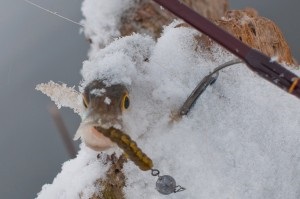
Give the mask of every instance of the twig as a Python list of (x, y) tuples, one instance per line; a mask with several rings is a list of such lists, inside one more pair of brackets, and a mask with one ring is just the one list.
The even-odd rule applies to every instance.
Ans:
[(51, 105), (48, 110), (52, 117), (54, 121), (63, 140), (65, 147), (67, 150), (69, 154), (70, 158), (75, 158), (76, 156), (76, 151), (73, 143), (71, 138), (70, 137), (67, 129), (61, 116), (59, 111), (55, 105)]

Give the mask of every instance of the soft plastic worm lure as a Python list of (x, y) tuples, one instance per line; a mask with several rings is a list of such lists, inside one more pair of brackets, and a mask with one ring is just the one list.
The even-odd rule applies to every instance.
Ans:
[(141, 170), (145, 171), (149, 170), (153, 168), (153, 163), (151, 159), (144, 153), (142, 151), (137, 145), (136, 142), (131, 139), (130, 136), (119, 130), (112, 127), (108, 129), (106, 129), (102, 128), (98, 126), (94, 128), (105, 136), (107, 137), (117, 144), (120, 148), (124, 150), (130, 160), (134, 162)]
[(111, 127), (108, 129), (103, 128), (99, 126), (96, 126), (95, 129), (100, 132), (105, 136), (107, 137), (117, 144), (120, 148), (124, 150), (130, 160), (134, 162), (140, 169), (144, 171), (151, 170), (151, 175), (156, 177), (157, 175), (158, 179), (156, 183), (156, 190), (160, 193), (166, 195), (168, 195), (172, 193), (176, 193), (185, 190), (185, 188), (179, 185), (176, 185), (176, 181), (175, 180), (172, 176), (166, 175), (160, 176), (160, 171), (157, 169), (153, 169), (153, 163), (151, 159), (144, 153), (142, 151), (137, 145), (135, 141), (134, 141), (126, 134), (120, 130)]

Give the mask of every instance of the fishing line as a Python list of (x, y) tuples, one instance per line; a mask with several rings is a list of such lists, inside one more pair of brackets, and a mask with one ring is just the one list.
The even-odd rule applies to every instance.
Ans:
[(196, 87), (189, 96), (179, 110), (179, 114), (180, 116), (187, 115), (190, 110), (195, 103), (196, 101), (199, 97), (206, 89), (208, 86), (214, 84), (218, 77), (219, 73), (219, 71), (229, 66), (241, 63), (243, 63), (244, 62), (240, 59), (233, 59), (235, 60), (228, 61), (214, 69), (210, 74), (206, 76), (198, 83)]
[(45, 8), (37, 4), (32, 2), (29, 0), (23, 0), (29, 4), (30, 4), (34, 6), (47, 12), (56, 16), (72, 23), (78, 25), (82, 27), (83, 27), (85, 26), (81, 24), (70, 19), (59, 14), (58, 13)]

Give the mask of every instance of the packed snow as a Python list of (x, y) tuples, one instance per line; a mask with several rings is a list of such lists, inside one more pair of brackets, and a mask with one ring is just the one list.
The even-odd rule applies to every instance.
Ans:
[[(186, 188), (185, 191), (166, 196), (158, 193), (155, 189), (156, 178), (149, 173), (142, 171), (130, 161), (125, 166), (124, 170), (127, 180), (125, 191), (126, 198), (135, 199), (139, 198), (156, 199), (164, 198), (177, 199), (185, 198), (194, 199), (218, 199), (222, 198), (265, 199), (287, 198), (292, 199), (300, 197), (300, 100), (266, 81), (251, 71), (243, 63), (221, 70), (217, 81), (202, 94), (187, 116), (174, 120), (173, 115), (180, 107), (197, 84), (218, 65), (236, 58), (218, 46), (212, 47), (212, 52), (208, 52), (196, 47), (195, 35), (199, 33), (192, 29), (185, 27), (174, 28), (181, 22), (176, 21), (165, 28), (160, 38), (156, 41), (147, 36), (137, 34), (117, 39), (103, 49), (95, 51), (88, 61), (83, 62), (81, 89), (94, 79), (105, 79), (108, 85), (123, 84), (129, 88), (130, 106), (122, 115), (124, 130), (154, 162), (154, 168), (159, 169), (161, 173), (173, 176), (178, 184)], [(45, 185), (37, 198), (90, 198), (93, 191), (100, 192), (93, 182), (104, 176), (108, 167), (99, 161), (96, 154), (83, 145), (76, 158), (65, 163), (60, 174), (56, 177), (51, 185)], [(89, 22), (85, 24), (86, 28), (98, 28), (92, 22), (98, 4), (91, 0), (86, 0), (84, 4)], [(107, 2), (109, 8), (118, 1)], [(295, 73), (300, 74), (298, 70), (294, 70)], [(119, 151), (118, 147), (111, 149)]]

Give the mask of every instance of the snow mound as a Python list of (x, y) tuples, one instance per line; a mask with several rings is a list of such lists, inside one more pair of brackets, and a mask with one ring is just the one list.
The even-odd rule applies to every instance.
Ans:
[[(167, 196), (161, 195), (155, 190), (155, 184), (156, 178), (151, 176), (149, 172), (143, 172), (131, 162), (125, 165), (125, 173), (127, 177), (127, 184), (125, 188), (126, 198), (146, 198), (150, 199), (169, 198), (188, 198), (192, 199), (207, 198), (213, 199), (226, 198), (271, 198), (299, 198), (300, 185), (300, 100), (264, 80), (241, 64), (227, 68), (221, 71), (218, 80), (203, 93), (188, 115), (177, 121), (172, 121), (172, 112), (177, 111), (200, 80), (219, 65), (235, 57), (215, 45), (212, 52), (203, 52), (196, 50), (195, 31), (185, 27), (175, 28), (177, 21), (164, 29), (163, 34), (156, 43), (148, 37), (136, 34), (131, 36), (118, 39), (96, 54), (84, 63), (82, 71), (83, 78), (82, 87), (94, 79), (105, 79), (108, 84), (124, 84), (129, 88), (130, 107), (123, 115), (124, 129), (141, 148), (154, 161), (154, 167), (160, 170), (161, 174), (167, 174), (173, 176), (180, 185), (186, 187), (185, 191)], [(66, 163), (52, 185), (45, 185), (38, 198), (79, 198), (79, 192), (93, 186), (94, 181), (103, 176), (107, 168), (98, 162), (94, 153), (81, 150), (77, 158)], [(86, 196), (94, 190), (88, 189)], [(293, 72), (299, 73), (297, 69)]]
[(109, 85), (121, 83), (126, 85), (130, 85), (134, 77), (138, 75), (138, 70), (142, 70), (142, 65), (144, 60), (148, 59), (151, 53), (153, 47), (155, 43), (149, 36), (143, 36), (138, 34), (134, 34), (134, 35), (118, 39), (108, 46), (100, 51), (88, 60), (83, 62), (83, 67), (81, 72), (83, 77), (82, 85), (80, 86), (84, 88), (87, 84), (96, 79), (105, 79), (105, 83)]
[[(176, 21), (165, 28), (163, 34), (156, 42), (148, 36), (136, 34), (127, 37), (115, 39), (120, 36), (119, 28), (122, 14), (134, 4), (135, 0), (85, 0), (82, 5), (82, 11), (85, 18), (82, 22), (85, 34), (92, 42), (88, 60), (83, 63), (82, 73), (83, 79), (80, 85), (80, 91), (90, 82), (96, 79), (104, 80), (107, 85), (120, 84), (126, 85), (129, 91), (130, 107), (122, 116), (125, 131), (153, 161), (155, 169), (159, 169), (162, 175), (167, 174), (173, 176), (180, 185), (187, 189), (185, 191), (167, 196), (161, 195), (155, 190), (156, 178), (151, 176), (149, 172), (143, 172), (131, 162), (125, 165), (124, 170), (127, 180), (125, 191), (126, 198), (146, 198), (150, 199), (171, 198), (185, 198), (194, 199), (205, 198), (216, 199), (223, 198), (266, 199), (299, 198), (300, 188), (300, 101), (256, 75), (243, 64), (230, 67), (221, 71), (217, 81), (204, 92), (187, 115), (178, 120), (173, 120), (173, 113), (177, 111), (198, 83), (217, 66), (235, 58), (218, 46), (212, 47), (212, 52), (201, 51), (193, 37), (198, 33), (194, 30), (184, 27), (175, 28), (180, 22)], [(96, 153), (83, 145), (76, 158), (65, 163), (52, 184), (46, 185), (38, 195), (39, 199), (57, 198), (64, 199), (91, 198), (93, 194), (102, 191), (95, 182), (104, 177), (109, 165), (104, 165), (102, 160), (97, 159)], [(40, 85), (38, 89), (50, 96), (59, 105), (69, 107), (80, 113), (81, 111), (77, 108), (79, 96), (72, 88), (50, 82), (46, 85)], [(65, 100), (68, 95), (61, 95), (65, 92), (74, 97)], [(104, 91), (94, 90), (100, 95)], [(298, 75), (300, 70), (294, 70)], [(270, 61), (277, 61), (273, 57)], [(105, 103), (110, 103), (108, 98)]]

